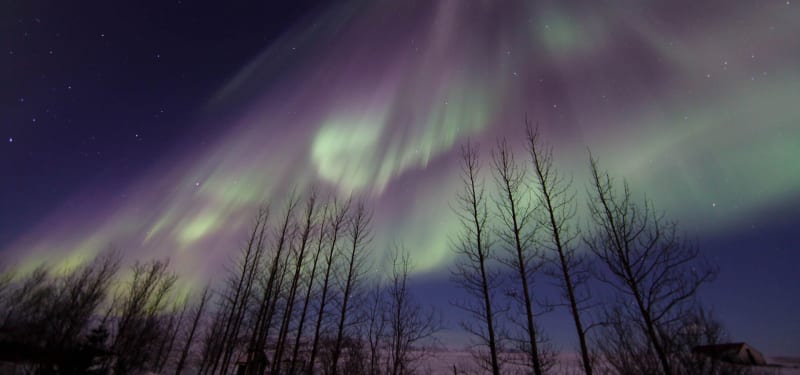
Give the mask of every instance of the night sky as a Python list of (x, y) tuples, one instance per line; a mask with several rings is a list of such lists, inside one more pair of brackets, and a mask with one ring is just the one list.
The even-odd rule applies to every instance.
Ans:
[[(442, 302), (455, 292), (447, 277), (453, 257), (448, 241), (459, 225), (450, 207), (459, 186), (458, 147), (469, 139), (479, 144), (485, 158), (497, 138), (521, 139), (524, 115), (540, 123), (561, 168), (573, 176), (578, 193), (586, 190), (588, 148), (613, 175), (627, 179), (638, 196), (646, 195), (700, 245), (703, 255), (720, 267), (719, 278), (700, 293), (736, 339), (746, 341), (768, 354), (800, 354), (800, 172), (800, 1), (377, 1), (325, 4), (307, 1), (253, 2), (139, 1), (70, 2), (4, 1), (0, 21), (0, 258), (28, 269), (43, 260), (70, 268), (112, 244), (132, 259), (166, 257), (191, 284), (219, 274), (244, 237), (257, 207), (266, 200), (280, 201), (293, 186), (301, 191), (315, 185), (339, 195), (368, 198), (374, 205), (374, 253), (378, 260), (392, 242), (401, 241), (411, 251), (421, 300)], [(565, 312), (544, 318), (545, 331), (568, 351), (573, 344)], [(459, 316), (445, 303), (439, 303), (448, 315)]]

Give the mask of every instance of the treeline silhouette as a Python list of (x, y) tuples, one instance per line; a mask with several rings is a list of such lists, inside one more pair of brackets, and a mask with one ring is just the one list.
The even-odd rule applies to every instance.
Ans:
[[(153, 260), (122, 267), (120, 251), (109, 250), (75, 270), (59, 272), (44, 265), (23, 275), (9, 269), (0, 276), (0, 372), (31, 374), (183, 374), (410, 374), (426, 372), (425, 357), (433, 355), (443, 320), (439, 311), (420, 304), (408, 288), (414, 262), (401, 244), (389, 249), (389, 272), (376, 278), (373, 271), (381, 268), (372, 257), (371, 209), (366, 202), (323, 197), (314, 189), (306, 194), (289, 194), (284, 200), (265, 205), (256, 213), (243, 245), (228, 268), (224, 282), (183, 296), (176, 288), (177, 277), (166, 260)], [(464, 298), (451, 302), (471, 317), (459, 323), (475, 340), (471, 349), (479, 369), (456, 363), (453, 373), (540, 374), (566, 371), (539, 320), (544, 313), (566, 311), (574, 325), (579, 365), (571, 370), (587, 373), (646, 374), (697, 374), (742, 373), (748, 370), (692, 354), (692, 347), (724, 341), (724, 330), (697, 298), (698, 288), (713, 278), (717, 270), (702, 259), (695, 243), (691, 242), (646, 199), (637, 200), (626, 182), (617, 182), (589, 155), (590, 183), (587, 187), (588, 223), (578, 222), (577, 192), (570, 178), (556, 169), (552, 148), (542, 141), (539, 129), (525, 121), (525, 156), (520, 159), (503, 139), (491, 151), (491, 181), (486, 184), (478, 148), (470, 143), (462, 147), (462, 189), (455, 197), (453, 208), (462, 228), (451, 236), (457, 260), (451, 269), (452, 280), (464, 290)], [(558, 301), (545, 301), (545, 288), (555, 284), (560, 292)]]
[(407, 284), (413, 265), (407, 251), (400, 246), (393, 247), (388, 275), (377, 278), (368, 274), (376, 268), (369, 256), (371, 236), (371, 211), (364, 202), (322, 200), (315, 190), (303, 197), (291, 194), (277, 210), (268, 205), (261, 208), (221, 287), (207, 288), (181, 300), (176, 289), (177, 278), (165, 260), (137, 263), (121, 272), (121, 253), (109, 250), (76, 270), (60, 274), (44, 265), (25, 275), (18, 275), (12, 270), (3, 273), (0, 282), (0, 362), (3, 373), (72, 374), (198, 373), (203, 374), (313, 374), (405, 374), (414, 372), (441, 325), (439, 313), (416, 302)]
[[(601, 169), (597, 160), (590, 154), (588, 158), (590, 183), (585, 187), (588, 223), (578, 222), (578, 195), (571, 178), (556, 168), (552, 146), (543, 141), (538, 125), (534, 126), (525, 118), (524, 157), (518, 158), (505, 139), (500, 139), (490, 152), (491, 180), (487, 183), (481, 170), (483, 166), (477, 145), (467, 144), (461, 147), (462, 190), (458, 193), (455, 208), (462, 224), (453, 245), (458, 257), (451, 277), (469, 296), (453, 303), (472, 318), (460, 323), (475, 339), (474, 354), (480, 369), (493, 374), (597, 373), (608, 374), (729, 374), (752, 373), (752, 369), (727, 363), (693, 353), (695, 346), (723, 343), (727, 337), (721, 325), (699, 300), (698, 289), (715, 277), (718, 270), (703, 259), (696, 244), (681, 234), (676, 222), (668, 220), (647, 198), (637, 200), (626, 181), (619, 182)], [(557, 310), (568, 312), (574, 326), (578, 366), (568, 366), (547, 341), (547, 330), (538, 323), (542, 315)], [(548, 299), (548, 290), (554, 284), (560, 292), (555, 301)]]

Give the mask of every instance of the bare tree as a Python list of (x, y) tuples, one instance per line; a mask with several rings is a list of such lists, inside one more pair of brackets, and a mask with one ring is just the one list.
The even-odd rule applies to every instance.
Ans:
[[(366, 270), (365, 264), (367, 253), (366, 247), (371, 239), (370, 229), (371, 213), (364, 202), (359, 202), (348, 221), (347, 231), (348, 247), (342, 254), (342, 258), (346, 265), (342, 270), (341, 291), (341, 298), (337, 315), (336, 337), (332, 351), (332, 359), (330, 371), (332, 375), (337, 375), (339, 367), (339, 363), (346, 337), (348, 326), (352, 324), (352, 312), (355, 308), (353, 303), (358, 297), (359, 288)], [(358, 341), (351, 338), (347, 341)]]
[(16, 275), (16, 271), (13, 269), (3, 268), (0, 272), (0, 301), (4, 302), (4, 306), (8, 302), (7, 298), (8, 292), (10, 290)]
[[(289, 257), (285, 255), (293, 238), (292, 227), (292, 222), (298, 201), (297, 197), (293, 192), (286, 202), (280, 226), (275, 233), (276, 238), (271, 259), (267, 265), (268, 270), (261, 294), (259, 306), (247, 351), (248, 364), (257, 362), (255, 357), (263, 354), (266, 347), (266, 343), (277, 306), (283, 276), (286, 272), (286, 262)], [(246, 372), (250, 373), (256, 370), (248, 368)]]
[(226, 299), (215, 292), (219, 296), (216, 300), (216, 304), (210, 324), (206, 328), (202, 340), (201, 358), (198, 373), (202, 374), (210, 373), (213, 360), (221, 350), (222, 341), (221, 338), (222, 329), (224, 329), (225, 319), (229, 308)]
[(392, 268), (388, 288), (388, 298), (386, 311), (388, 350), (386, 373), (393, 375), (405, 375), (415, 373), (417, 363), (426, 353), (427, 345), (433, 344), (433, 336), (442, 328), (442, 319), (435, 309), (424, 309), (422, 305), (415, 301), (409, 289), (409, 276), (413, 266), (410, 256), (403, 246), (396, 246), (392, 254)]
[(317, 231), (316, 245), (316, 249), (313, 256), (310, 273), (307, 278), (307, 283), (305, 296), (296, 334), (295, 339), (294, 347), (291, 359), (289, 374), (294, 374), (299, 357), (299, 353), (305, 322), (312, 297), (312, 293), (317, 272), (318, 264), (320, 257), (324, 251), (326, 226), (328, 223), (328, 205), (325, 204), (319, 220), (319, 227)]
[(583, 369), (585, 374), (592, 375), (592, 362), (586, 338), (586, 331), (581, 314), (587, 307), (589, 296), (586, 286), (588, 278), (588, 270), (586, 258), (579, 253), (574, 244), (579, 235), (577, 228), (572, 224), (576, 213), (575, 194), (572, 189), (572, 181), (561, 176), (553, 165), (553, 150), (541, 141), (538, 126), (534, 127), (526, 120), (527, 150), (529, 154), (533, 173), (533, 185), (537, 200), (540, 204), (536, 218), (544, 233), (540, 238), (540, 245), (548, 251), (554, 267), (548, 272), (557, 279), (562, 290), (563, 304), (568, 307), (577, 333)]
[(98, 309), (105, 299), (113, 277), (118, 271), (121, 257), (118, 251), (108, 250), (80, 268), (55, 277), (49, 282), (53, 285), (51, 298), (46, 299), (43, 307), (45, 311), (43, 325), (45, 330), (41, 341), (44, 352), (49, 354), (55, 363), (43, 363), (39, 371), (45, 373), (44, 369), (56, 368), (56, 372), (65, 373), (79, 372), (89, 366), (95, 353), (91, 353), (84, 350), (89, 332), (89, 328), (93, 322)]
[(288, 295), (283, 315), (283, 319), (276, 346), (276, 350), (273, 359), (273, 373), (280, 373), (282, 361), (289, 329), (290, 320), (292, 319), (294, 307), (300, 280), (306, 259), (306, 252), (309, 246), (313, 229), (316, 225), (317, 208), (317, 193), (313, 189), (306, 201), (305, 211), (302, 224), (299, 235), (299, 245), (295, 253), (294, 264), (295, 268), (292, 274), (292, 279), (288, 291)]
[(322, 281), (319, 304), (317, 314), (311, 352), (309, 358), (308, 373), (312, 374), (314, 370), (315, 362), (319, 349), (323, 322), (330, 297), (330, 287), (331, 277), (335, 272), (335, 261), (339, 239), (347, 223), (347, 219), (349, 215), (350, 201), (340, 204), (333, 200), (329, 227), (326, 234), (324, 231), (321, 235), (326, 235), (326, 243), (327, 251), (325, 255), (325, 269)]
[(649, 374), (660, 374), (662, 370), (657, 358), (653, 354), (646, 335), (636, 326), (637, 322), (628, 319), (623, 308), (615, 304), (606, 308), (602, 311), (599, 334), (595, 335), (595, 345), (602, 356), (602, 360), (598, 364), (600, 372), (615, 373), (622, 375)]
[(463, 328), (479, 339), (489, 350), (489, 358), (483, 364), (495, 375), (499, 375), (501, 371), (499, 356), (499, 345), (496, 333), (497, 326), (497, 310), (493, 309), (492, 300), (499, 281), (499, 275), (491, 269), (489, 264), (495, 256), (491, 244), (488, 226), (488, 211), (483, 182), (479, 176), (480, 169), (478, 152), (474, 146), (467, 144), (461, 148), (463, 191), (458, 194), (456, 212), (461, 222), (462, 230), (454, 242), (455, 251), (459, 257), (451, 277), (473, 298), (479, 302), (453, 302), (456, 306), (471, 314), (481, 324), (475, 325), (468, 322), (462, 322)]
[(496, 233), (510, 255), (500, 260), (512, 270), (515, 284), (521, 286), (521, 295), (513, 293), (515, 301), (522, 305), (525, 315), (525, 322), (521, 325), (525, 332), (525, 336), (520, 342), (520, 348), (527, 354), (530, 367), (536, 375), (543, 374), (543, 366), (538, 345), (539, 340), (533, 307), (533, 293), (531, 289), (535, 272), (542, 267), (541, 255), (533, 245), (537, 227), (533, 217), (535, 207), (525, 184), (525, 172), (515, 161), (513, 152), (505, 140), (500, 140), (492, 155), (494, 176), (497, 190), (496, 204), (499, 226)]
[(4, 331), (15, 330), (26, 333), (31, 338), (44, 331), (44, 327), (37, 327), (44, 319), (46, 302), (50, 299), (53, 293), (53, 286), (50, 282), (50, 272), (46, 265), (42, 265), (31, 271), (29, 275), (24, 275), (20, 281), (9, 287), (1, 308), (3, 312), (2, 327)]
[[(274, 306), (272, 313), (275, 319), (276, 328), (278, 329), (278, 334), (272, 342), (273, 349), (273, 358), (277, 351), (277, 345), (280, 339), (281, 332), (284, 316), (281, 312), (286, 310), (286, 306), (289, 298), (289, 293), (288, 286), (293, 275), (292, 270), (294, 268), (292, 262), (297, 259), (297, 242), (298, 238), (296, 225), (290, 232), (287, 248), (288, 251), (284, 257), (278, 270), (278, 276), (274, 286), (275, 290), (274, 295), (275, 295)], [(271, 324), (266, 327), (271, 329)]]
[(172, 353), (175, 342), (183, 326), (187, 305), (187, 300), (184, 298), (174, 304), (172, 311), (167, 318), (165, 329), (166, 334), (161, 339), (156, 352), (155, 367), (157, 373), (162, 373), (165, 367), (172, 357)]
[(131, 268), (132, 274), (130, 280), (117, 295), (114, 302), (117, 311), (115, 329), (111, 347), (115, 356), (113, 367), (115, 373), (128, 373), (153, 367), (155, 357), (154, 348), (157, 341), (165, 334), (163, 321), (167, 299), (176, 281), (176, 275), (168, 270), (168, 261), (151, 261), (147, 263), (136, 262)]
[(253, 287), (264, 249), (265, 234), (269, 218), (269, 208), (260, 208), (257, 214), (245, 245), (242, 249), (234, 269), (228, 281), (228, 285), (224, 295), (227, 300), (227, 315), (222, 331), (220, 350), (215, 355), (212, 361), (211, 374), (216, 373), (218, 366), (221, 373), (227, 373), (234, 352), (239, 342), (241, 328), (252, 294)]
[(105, 340), (95, 342), (91, 327), (96, 323), (97, 311), (106, 298), (112, 279), (119, 269), (121, 253), (109, 249), (82, 266), (59, 274), (49, 269), (47, 265), (43, 265), (27, 275), (17, 280), (10, 276), (17, 272), (12, 271), (2, 277), (0, 299), (0, 329), (5, 333), (6, 339), (19, 348), (21, 357), (14, 359), (29, 362), (31, 370), (40, 373), (84, 373), (100, 353), (100, 349), (106, 345)]
[[(11, 360), (20, 364), (24, 373), (34, 373), (41, 370), (42, 364), (35, 360), (42, 354), (42, 343), (47, 341), (48, 331), (48, 319), (52, 316), (51, 309), (56, 293), (56, 288), (49, 268), (43, 264), (27, 274), (21, 274), (19, 280), (10, 282), (7, 288), (5, 297), (0, 306), (3, 314), (0, 329), (17, 350), (13, 351), (7, 350), (0, 351), (4, 360)], [(48, 363), (46, 369), (52, 368), (52, 364)]]
[(639, 332), (645, 345), (643, 349), (632, 348), (634, 352), (639, 351), (639, 358), (655, 357), (662, 373), (669, 375), (676, 373), (676, 368), (671, 351), (669, 332), (677, 332), (675, 328), (692, 310), (695, 295), (701, 285), (713, 278), (716, 271), (700, 259), (696, 245), (686, 240), (678, 234), (676, 223), (664, 219), (664, 215), (656, 212), (649, 200), (645, 199), (641, 205), (635, 203), (627, 183), (623, 182), (621, 192), (607, 172), (600, 172), (596, 159), (590, 157), (592, 181), (589, 209), (594, 229), (592, 235), (585, 239), (588, 247), (606, 267), (607, 272), (599, 275), (600, 280), (608, 284), (616, 293), (616, 302), (606, 316), (610, 321), (607, 327), (611, 327), (620, 337), (627, 336), (633, 341), (632, 332)]
[(383, 277), (378, 273), (369, 292), (363, 313), (365, 320), (363, 328), (365, 332), (362, 335), (366, 340), (368, 348), (368, 354), (367, 363), (363, 364), (365, 374), (376, 375), (380, 374), (382, 353), (384, 348), (384, 339), (387, 321), (385, 316), (385, 305), (387, 301), (384, 291)]
[(180, 356), (176, 366), (175, 373), (176, 375), (180, 375), (184, 368), (185, 368), (197, 329), (205, 312), (206, 307), (208, 302), (211, 297), (210, 291), (210, 287), (206, 286), (201, 294), (197, 305), (192, 311), (193, 318), (182, 347)]

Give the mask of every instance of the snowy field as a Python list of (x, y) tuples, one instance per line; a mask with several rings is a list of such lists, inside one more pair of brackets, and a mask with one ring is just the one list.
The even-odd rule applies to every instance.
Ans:
[[(420, 373), (427, 374), (482, 374), (487, 372), (481, 370), (470, 352), (464, 351), (443, 349), (434, 351), (420, 362), (418, 369)], [(768, 358), (769, 362), (780, 367), (752, 367), (753, 375), (800, 375), (800, 358)], [(573, 354), (559, 354), (556, 363), (549, 373), (563, 375), (582, 374), (578, 357)], [(527, 368), (510, 364), (504, 367), (502, 373), (507, 374), (527, 374)], [(506, 358), (513, 362), (514, 358)]]

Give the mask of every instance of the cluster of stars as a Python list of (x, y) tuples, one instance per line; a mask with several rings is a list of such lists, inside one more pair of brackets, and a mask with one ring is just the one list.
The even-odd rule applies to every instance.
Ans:
[[(25, 43), (36, 43), (40, 45), (44, 43), (53, 43), (52, 36), (56, 38), (60, 44), (56, 46), (51, 45), (39, 50), (55, 58), (70, 59), (69, 54), (63, 51), (70, 51), (71, 44), (62, 39), (62, 32), (57, 32), (49, 34), (40, 25), (51, 25), (59, 24), (53, 17), (37, 16), (29, 18), (21, 18), (17, 20), (17, 27), (26, 29), (18, 30)], [(42, 96), (43, 91), (39, 89), (39, 95), (30, 90), (37, 90), (36, 86), (26, 88), (26, 96), (19, 96), (17, 102), (21, 105), (18, 110), (23, 118), (27, 118), (30, 124), (39, 125), (49, 119), (56, 120), (55, 110), (52, 114), (49, 107), (44, 111), (51, 115), (43, 117), (44, 113), (36, 113), (36, 106), (44, 107), (48, 102), (59, 107), (57, 111), (61, 112), (65, 106), (64, 101), (52, 96)], [(51, 71), (52, 64), (40, 59), (41, 64), (26, 65), (26, 70), (19, 73), (29, 76), (34, 75), (43, 80), (52, 80), (54, 76), (61, 74)], [(26, 130), (16, 131), (12, 128), (5, 134), (8, 143), (13, 143), (18, 139), (30, 139), (32, 135), (26, 134)], [(37, 50), (16, 46), (16, 48), (8, 48), (8, 55), (18, 58), (26, 58), (26, 52), (35, 54)], [(98, 39), (107, 41), (105, 47), (111, 46), (108, 42), (109, 33), (105, 30), (94, 32)], [(72, 92), (75, 82), (64, 82), (61, 86), (63, 92)], [(161, 61), (163, 51), (155, 51), (154, 56), (157, 63)], [(72, 119), (68, 116), (64, 116), (59, 120), (71, 125)], [(58, 93), (58, 87), (49, 87), (49, 93)], [(162, 107), (153, 117), (157, 118), (165, 112)], [(140, 134), (136, 134), (134, 138), (139, 142), (143, 139)], [(78, 33), (74, 30), (64, 35), (74, 36)], [(81, 63), (81, 67), (94, 64), (87, 61)], [(99, 79), (102, 73), (98, 72), (94, 75)], [(57, 128), (57, 122), (51, 122)], [(30, 27), (38, 27), (32, 31)], [(88, 156), (87, 152), (80, 153)], [(184, 78), (185, 73), (179, 75)], [(91, 94), (90, 91), (82, 94)], [(23, 112), (28, 112), (27, 117)], [(54, 22), (46, 22), (51, 19)], [(72, 71), (71, 75), (77, 73)]]

